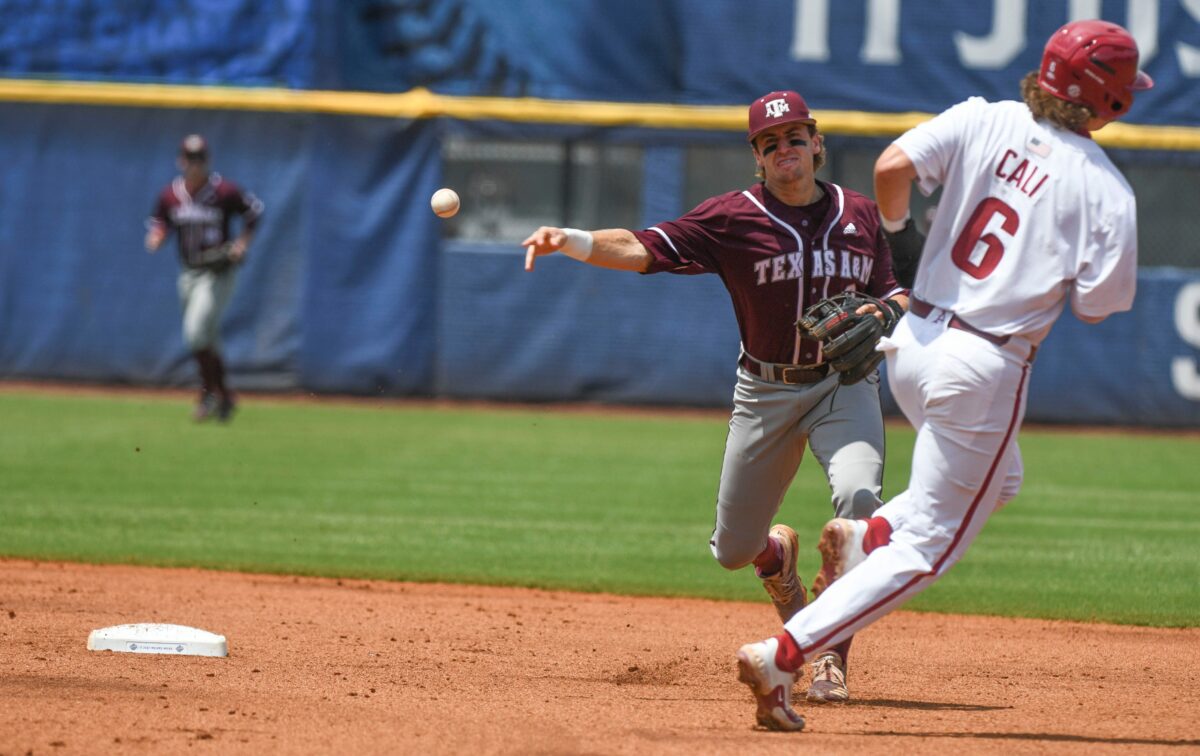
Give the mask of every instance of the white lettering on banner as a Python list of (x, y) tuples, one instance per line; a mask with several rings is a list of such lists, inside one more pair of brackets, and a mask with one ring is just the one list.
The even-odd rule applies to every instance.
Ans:
[(860, 57), (863, 63), (893, 65), (900, 63), (902, 58), (898, 42), (899, 32), (900, 0), (868, 0), (864, 42)]
[[(982, 37), (958, 31), (953, 36), (960, 64), (965, 68), (993, 70), (1008, 67), (1030, 44), (1027, 23), (1029, 0), (992, 0), (991, 31)], [(863, 42), (859, 54), (860, 61), (867, 64), (897, 66), (905, 61), (899, 44), (901, 0), (867, 0)], [(830, 0), (794, 0), (793, 32), (790, 53), (793, 60), (824, 62), (831, 60), (830, 39)], [(1145, 67), (1158, 53), (1162, 0), (1125, 0), (1125, 20), (1114, 19), (1126, 27), (1138, 43), (1141, 66)], [(1200, 78), (1200, 47), (1180, 41), (1175, 43), (1175, 53), (1182, 75), (1191, 78)], [(1104, 17), (1102, 0), (1068, 0), (1065, 21)], [(1200, 0), (1177, 0), (1192, 20), (1200, 22)], [(1039, 50), (1045, 40), (1039, 39), (1032, 42)]]
[(960, 31), (954, 33), (954, 40), (960, 59), (967, 67), (983, 69), (1000, 69), (1010, 64), (1025, 47), (1027, 0), (994, 0), (991, 33), (985, 37), (975, 37)]
[[(1179, 336), (1188, 344), (1200, 349), (1200, 283), (1189, 283), (1181, 288), (1175, 303), (1175, 323)], [(1175, 389), (1185, 399), (1200, 401), (1200, 371), (1194, 358), (1186, 357), (1176, 357), (1172, 363), (1172, 382)]]
[[(1181, 71), (1185, 76), (1195, 78), (1200, 77), (1200, 48), (1181, 42), (1176, 42), (1176, 53)], [(1195, 20), (1200, 21), (1200, 0), (1181, 0), (1181, 3), (1188, 14)]]
[(795, 0), (795, 7), (791, 56), (794, 60), (825, 61), (830, 60), (829, 39), (829, 0)]

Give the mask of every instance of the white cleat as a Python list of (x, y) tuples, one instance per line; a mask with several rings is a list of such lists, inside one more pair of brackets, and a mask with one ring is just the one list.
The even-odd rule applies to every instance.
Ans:
[(749, 687), (754, 695), (757, 703), (756, 719), (758, 724), (768, 729), (780, 731), (798, 731), (804, 728), (805, 720), (790, 707), (791, 689), (796, 678), (795, 673), (786, 671), (778, 667), (775, 662), (779, 641), (773, 637), (764, 641), (744, 645), (737, 651), (738, 679)]
[(812, 593), (814, 597), (818, 596), (833, 582), (865, 560), (866, 554), (863, 548), (863, 540), (867, 532), (868, 524), (866, 520), (857, 520), (837, 518), (828, 522), (822, 531), (817, 547), (822, 557), (822, 566), (812, 583)]

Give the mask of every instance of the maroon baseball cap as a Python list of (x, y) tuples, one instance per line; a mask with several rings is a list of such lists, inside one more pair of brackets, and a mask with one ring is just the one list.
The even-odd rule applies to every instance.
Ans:
[(804, 99), (795, 91), (775, 91), (762, 96), (749, 106), (749, 117), (748, 140), (752, 141), (763, 130), (782, 123), (795, 123), (813, 124), (817, 123), (812, 117)]

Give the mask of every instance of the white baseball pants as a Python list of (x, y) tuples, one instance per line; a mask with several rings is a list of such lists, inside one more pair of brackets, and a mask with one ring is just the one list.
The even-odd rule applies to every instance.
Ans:
[(949, 328), (946, 314), (936, 309), (926, 319), (905, 315), (892, 337), (882, 341), (879, 348), (887, 353), (889, 381), (897, 402), (917, 432), (909, 487), (874, 513), (887, 519), (894, 531), (890, 543), (870, 553), (864, 562), (845, 574), (785, 625), (807, 659), (847, 638), (928, 587), (962, 557), (994, 509), (1017, 494), (1022, 474), (1016, 436), (1024, 415), (1032, 347), (1028, 341), (1017, 336), (1001, 347), (965, 331)]

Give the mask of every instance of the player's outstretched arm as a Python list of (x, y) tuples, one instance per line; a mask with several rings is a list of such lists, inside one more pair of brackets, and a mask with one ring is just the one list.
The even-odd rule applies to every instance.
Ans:
[(598, 267), (639, 272), (648, 270), (653, 258), (632, 232), (625, 229), (608, 229), (591, 232), (570, 228), (547, 227), (542, 226), (521, 243), (526, 248), (525, 271), (532, 271), (536, 257), (557, 252)]

